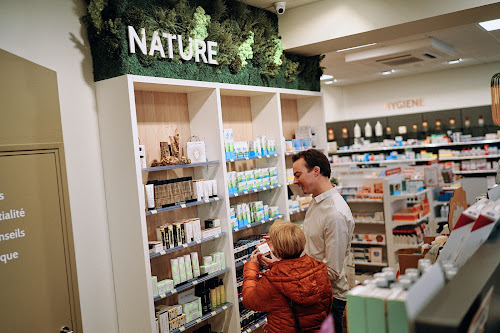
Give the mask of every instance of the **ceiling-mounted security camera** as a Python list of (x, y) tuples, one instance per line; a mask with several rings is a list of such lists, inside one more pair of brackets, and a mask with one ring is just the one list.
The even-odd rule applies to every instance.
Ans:
[(285, 11), (286, 2), (282, 1), (280, 2), (275, 2), (274, 5), (276, 12), (279, 15), (283, 14)]

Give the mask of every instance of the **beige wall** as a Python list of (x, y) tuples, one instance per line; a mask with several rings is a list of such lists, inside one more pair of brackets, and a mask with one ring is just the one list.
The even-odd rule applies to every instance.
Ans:
[[(500, 63), (496, 63), (473, 66), (457, 69), (423, 74), (397, 79), (386, 79), (373, 82), (342, 87), (335, 87), (331, 85), (322, 85), (321, 89), (324, 94), (325, 116), (327, 122), (331, 122), (343, 120), (368, 118), (383, 116), (397, 115), (420, 112), (479, 106), (491, 104), (490, 80), (493, 75), (499, 71)], [(424, 102), (422, 107), (396, 109), (388, 110), (384, 109), (384, 103), (421, 98)]]
[[(84, 10), (84, 0), (22, 0), (1, 0), (0, 5), (0, 48), (55, 71), (57, 75), (63, 135), (65, 148), (71, 212), (73, 227), (79, 289), (83, 327), (85, 332), (118, 332), (108, 233), (97, 116), (91, 57), (85, 30), (80, 20)], [(16, 110), (3, 110), (0, 112), (11, 112)]]

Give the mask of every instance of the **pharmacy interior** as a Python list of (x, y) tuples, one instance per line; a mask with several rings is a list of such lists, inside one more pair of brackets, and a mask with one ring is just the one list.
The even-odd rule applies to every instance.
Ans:
[[(268, 30), (256, 28), (245, 36), (236, 56), (220, 46), (215, 49), (218, 31), (205, 20), (217, 13), (210, 7), (192, 9), (197, 24), (206, 27), (186, 35), (169, 33), (165, 27), (132, 18), (132, 12), (147, 16), (147, 8), (125, 9), (127, 56), (117, 56), (126, 66), (111, 66), (105, 62), (106, 53), (93, 54), (109, 224), (119, 322), (130, 328), (146, 324), (152, 331), (167, 332), (249, 332), (262, 330), (267, 314), (246, 309), (242, 301), (243, 267), (276, 218), (302, 225), (311, 198), (293, 184), (292, 154), (315, 147), (330, 157), (332, 180), (351, 209), (356, 224), (347, 270), (351, 271), (345, 330), (363, 333), (375, 326), (379, 332), (424, 331), (442, 326), (434, 317), (421, 314), (443, 293), (455, 286), (470, 258), (492, 232), (496, 219), (487, 215), (496, 212), (495, 198), (475, 200), (495, 186), (499, 138), (487, 95), (492, 66), (471, 69), (466, 67), (440, 73), (441, 82), (448, 83), (438, 90), (439, 79), (428, 82), (432, 74), (351, 85), (319, 85), (318, 57), (281, 56), (279, 63), (252, 46), (272, 37)], [(96, 50), (102, 49), (98, 21), (89, 21), (89, 34)], [(479, 310), (467, 302), (460, 310), (468, 313), (447, 326), (470, 324), (469, 314)], [(487, 300), (486, 281), (469, 292), (476, 294), (468, 300)], [(448, 82), (453, 76), (466, 77), (473, 71), (466, 88)], [(239, 5), (232, 7), (237, 14), (253, 15), (257, 10)], [(270, 26), (277, 24), (276, 17), (266, 11)], [(267, 68), (266, 74), (255, 75), (258, 64)], [(116, 172), (116, 160), (129, 167)], [(269, 48), (278, 53), (279, 38)], [(204, 79), (193, 80), (183, 71), (192, 72), (195, 77)], [(130, 273), (129, 264), (142, 268)], [(481, 273), (490, 279), (492, 270)], [(398, 90), (389, 88), (391, 84), (402, 86)], [(161, 9), (173, 16), (177, 12)], [(220, 66), (214, 73), (211, 66)]]
[[(499, 3), (488, 1), (450, 1), (438, 8), (433, 0), (408, 3), (366, 0), (343, 4), (336, 1), (287, 1), (281, 15), (273, 1), (89, 1), (64, 5), (43, 4), (51, 10), (39, 10), (40, 22), (2, 16), (7, 28), (22, 32), (25, 26), (34, 30), (23, 34), (28, 43), (2, 42), (2, 48), (49, 66), (57, 71), (68, 173), (83, 328), (88, 332), (263, 332), (267, 314), (247, 309), (242, 302), (243, 265), (277, 218), (301, 225), (312, 199), (293, 184), (292, 156), (299, 151), (315, 147), (331, 160), (332, 179), (353, 213), (356, 225), (348, 267), (351, 286), (345, 320), (345, 332), (462, 331), (474, 322), (498, 320), (498, 278), (498, 260), (494, 229), (497, 214), (494, 191), (498, 135), (492, 111), (490, 80), (500, 63), (484, 61), (435, 72), (389, 77), (343, 84), (319, 79), (329, 56), (320, 62), (322, 53), (348, 55), (337, 50), (377, 42), (384, 42), (457, 26), (475, 19), (493, 19)], [(58, 49), (64, 61), (37, 50), (39, 40)], [(40, 37), (35, 31), (44, 24), (57, 24), (56, 34)], [(327, 65), (333, 75), (340, 75), (342, 64)], [(14, 3), (11, 7), (24, 12), (23, 6)], [(490, 197), (475, 202), (484, 193)]]

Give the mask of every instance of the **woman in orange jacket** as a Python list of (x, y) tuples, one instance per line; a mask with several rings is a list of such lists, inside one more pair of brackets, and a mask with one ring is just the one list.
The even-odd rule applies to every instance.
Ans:
[[(267, 313), (267, 326), (265, 331), (269, 333), (291, 333), (298, 332), (297, 317), (304, 332), (319, 331), (322, 323), (330, 312), (332, 301), (332, 289), (328, 275), (326, 265), (306, 255), (301, 256), (306, 242), (305, 236), (301, 228), (289, 222), (278, 220), (269, 229), (269, 237), (276, 256), (282, 260), (271, 263), (270, 270), (264, 272), (259, 279), (259, 264), (258, 257), (262, 255), (257, 249), (252, 254), (249, 261), (244, 265), (243, 298), (243, 305), (251, 310), (265, 312)], [(297, 314), (294, 317), (293, 310)]]

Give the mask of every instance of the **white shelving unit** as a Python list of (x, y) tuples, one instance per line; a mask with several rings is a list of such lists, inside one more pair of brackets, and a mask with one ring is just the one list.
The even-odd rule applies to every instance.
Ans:
[(379, 152), (399, 150), (427, 149), (430, 148), (451, 147), (462, 146), (470, 146), (479, 145), (500, 143), (500, 140), (479, 140), (475, 141), (466, 142), (446, 143), (435, 144), (417, 145), (408, 145), (388, 147), (383, 146), (379, 146), (367, 148), (351, 149), (340, 150), (333, 152), (329, 152), (330, 155), (341, 154), (350, 154), (370, 152)]
[[(352, 174), (346, 173), (340, 176), (343, 187), (358, 186), (381, 183), (383, 191), (383, 199), (352, 199), (346, 200), (350, 207), (353, 214), (360, 213), (371, 213), (383, 211), (384, 215), (384, 221), (361, 220), (355, 221), (355, 229), (354, 233), (365, 233), (384, 234), (386, 239), (382, 242), (375, 242), (359, 241), (353, 240), (352, 246), (375, 246), (384, 248), (382, 263), (363, 262), (354, 260), (357, 268), (368, 267), (382, 267), (389, 266), (397, 269), (398, 258), (396, 253), (399, 249), (408, 248), (418, 248), (416, 247), (402, 245), (395, 243), (393, 233), (394, 228), (401, 225), (406, 225), (417, 224), (431, 219), (433, 215), (433, 201), (431, 189), (427, 189), (414, 193), (404, 193), (400, 195), (390, 195), (390, 184), (402, 180), (403, 176), (399, 174), (385, 177), (369, 176), (367, 174), (374, 171), (367, 169), (358, 174)], [(400, 209), (406, 207), (408, 203), (406, 199), (420, 196), (426, 196), (429, 200), (429, 204), (431, 209), (431, 213), (416, 220), (411, 222), (393, 221), (393, 214)]]
[[(292, 213), (288, 208), (285, 166), (289, 157), (285, 156), (284, 136), (287, 140), (296, 126), (317, 126), (316, 147), (326, 152), (326, 136), (322, 94), (313, 92), (171, 79), (125, 75), (96, 83), (109, 231), (119, 328), (125, 332), (155, 332), (154, 300), (150, 276), (157, 275), (159, 280), (171, 277), (170, 259), (195, 251), (202, 255), (217, 251), (225, 252), (226, 269), (215, 274), (224, 281), (227, 305), (185, 326), (182, 330), (191, 331), (207, 320), (215, 331), (241, 332), (239, 317), (238, 302), (233, 242), (244, 236), (266, 232), (274, 219), (263, 221), (233, 231), (230, 224), (229, 206), (233, 204), (261, 200), (269, 205), (278, 206), (282, 219), (289, 220)], [(216, 179), (218, 197), (205, 201), (146, 211), (144, 185), (148, 180), (180, 178)], [(207, 218), (220, 217), (223, 234), (177, 249), (171, 249), (157, 256), (149, 257), (148, 240), (156, 240), (156, 227), (162, 224), (197, 217), (203, 222)], [(181, 136), (180, 148), (185, 150), (186, 142), (191, 135), (197, 135), (206, 145), (207, 163), (150, 168), (152, 159), (160, 160), (159, 142), (168, 141), (168, 136), (173, 136), (176, 128)], [(228, 170), (246, 170), (267, 166), (276, 166), (280, 186), (237, 196), (230, 196), (226, 185)], [(261, 135), (276, 141), (277, 154), (258, 158), (226, 160), (224, 152), (223, 128), (233, 128), (235, 141), (252, 140)], [(141, 169), (138, 149), (139, 141), (141, 145), (145, 145), (147, 168)], [(168, 305), (177, 303), (177, 293), (172, 293), (157, 301)], [(189, 282), (185, 290), (201, 282)]]

